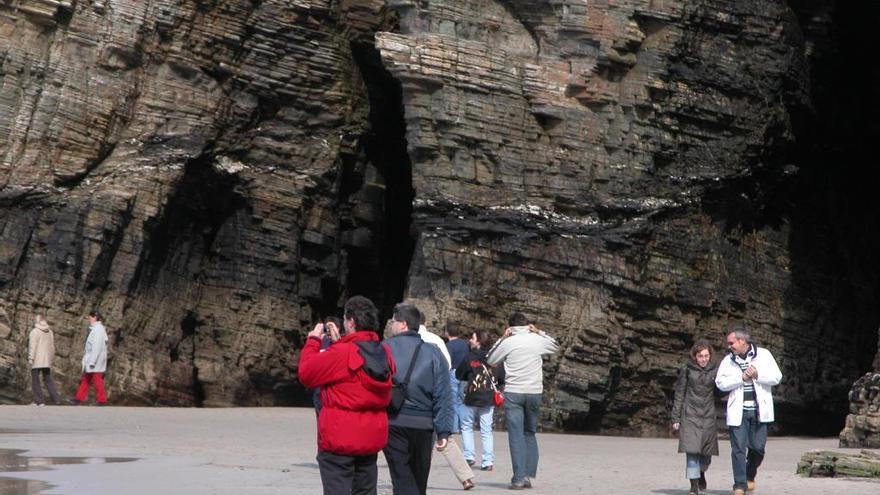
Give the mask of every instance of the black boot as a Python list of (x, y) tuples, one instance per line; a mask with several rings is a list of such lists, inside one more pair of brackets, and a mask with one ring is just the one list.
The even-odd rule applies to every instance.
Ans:
[(699, 489), (702, 490), (706, 490), (707, 484), (705, 476), (705, 472), (701, 472), (699, 480)]
[(699, 480), (697, 479), (690, 479), (690, 490), (687, 495), (699, 495), (700, 490), (699, 485)]

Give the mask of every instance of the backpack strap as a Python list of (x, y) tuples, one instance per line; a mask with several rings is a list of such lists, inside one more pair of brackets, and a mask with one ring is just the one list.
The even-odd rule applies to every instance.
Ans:
[(405, 387), (403, 388), (407, 389), (410, 377), (419, 354), (419, 352), (425, 341), (420, 341), (415, 350), (408, 369), (403, 382), (401, 382)]

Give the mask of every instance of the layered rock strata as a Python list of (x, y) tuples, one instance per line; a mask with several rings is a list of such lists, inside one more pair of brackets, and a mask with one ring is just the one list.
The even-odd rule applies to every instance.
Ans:
[(829, 61), (844, 60), (859, 43), (837, 33), (837, 22), (869, 17), (833, 2), (493, 0), (101, 1), (16, 0), (0, 3), (0, 307), (0, 393), (5, 401), (27, 400), (28, 373), (21, 353), (34, 313), (45, 313), (57, 332), (60, 379), (69, 389), (78, 376), (86, 310), (101, 308), (111, 335), (110, 399), (123, 403), (192, 405), (283, 404), (308, 401), (295, 379), (296, 352), (310, 321), (337, 311), (344, 296), (364, 292), (386, 309), (403, 297), (425, 309), (433, 329), (448, 323), (502, 331), (507, 314), (520, 309), (561, 341), (563, 350), (545, 364), (546, 404), (542, 424), (549, 428), (649, 434), (665, 432), (675, 372), (694, 338), (706, 335), (721, 344), (720, 334), (734, 321), (744, 321), (760, 343), (773, 351), (786, 377), (777, 391), (778, 426), (787, 432), (838, 432), (850, 383), (868, 369), (877, 350), (875, 237), (856, 238), (849, 226), (875, 224), (856, 199), (866, 181), (824, 165), (841, 150), (821, 143), (846, 133), (823, 114), (858, 108), (829, 86), (844, 79)]
[(849, 395), (850, 403), (849, 414), (846, 419), (845, 427), (840, 433), (840, 447), (857, 448), (880, 448), (880, 373), (867, 373), (855, 382)]

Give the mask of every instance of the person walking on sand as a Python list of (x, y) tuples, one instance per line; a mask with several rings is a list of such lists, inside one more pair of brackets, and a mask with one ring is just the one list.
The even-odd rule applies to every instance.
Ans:
[(318, 323), (310, 333), (301, 352), (297, 375), (303, 385), (310, 388), (320, 388), (321, 407), (318, 419), (318, 450), (317, 459), (324, 495), (375, 495), (377, 491), (377, 454), (388, 442), (388, 417), (386, 409), (391, 399), (392, 377), (396, 369), (390, 350), (378, 340), (378, 311), (373, 302), (362, 296), (353, 296), (345, 303), (343, 323), (345, 334), (322, 351), (325, 323)]
[(503, 404), (508, 432), (508, 440), (513, 472), (509, 489), (520, 490), (532, 487), (532, 479), (536, 476), (539, 458), (539, 452), (536, 433), (543, 391), (543, 356), (550, 355), (558, 351), (560, 347), (553, 338), (529, 323), (528, 319), (520, 312), (511, 315), (508, 321), (510, 326), (506, 329), (503, 336), (488, 353), (486, 360), (488, 364), (494, 366), (503, 362), (506, 374), (505, 399)]
[(82, 373), (81, 380), (74, 399), (69, 402), (73, 405), (78, 405), (84, 403), (88, 397), (90, 384), (94, 384), (96, 404), (100, 406), (106, 405), (107, 400), (104, 382), (104, 374), (106, 370), (108, 348), (107, 350), (108, 337), (99, 312), (93, 311), (88, 314), (89, 331), (82, 360)]
[(471, 349), (464, 357), (456, 369), (456, 377), (465, 385), (464, 408), (465, 412), (461, 417), (461, 433), (465, 459), (470, 465), (475, 464), (474, 417), (478, 418), (482, 447), (481, 470), (492, 471), (495, 459), (493, 437), (493, 426), (496, 392), (504, 383), (504, 367), (500, 365), (494, 366), (488, 365), (485, 360), (488, 350), (491, 346), (491, 337), (486, 330), (478, 330), (472, 334), (468, 342)]
[(29, 333), (28, 346), (28, 362), (31, 368), (32, 390), (35, 406), (45, 406), (40, 379), (41, 374), (52, 402), (56, 405), (60, 405), (60, 399), (55, 387), (51, 374), (51, 367), (55, 352), (54, 335), (50, 327), (44, 318), (38, 315), (33, 328)]
[(726, 422), (729, 428), (731, 445), (731, 454), (734, 482), (732, 495), (742, 495), (754, 489), (757, 471), (765, 455), (768, 425), (774, 421), (774, 406), (771, 388), (781, 382), (782, 374), (771, 352), (752, 343), (750, 335), (743, 326), (737, 326), (727, 334), (726, 340), (730, 353), (719, 365), (715, 383), (722, 392), (729, 392), (727, 406)]
[(697, 495), (707, 487), (705, 475), (713, 457), (719, 454), (717, 428), (715, 420), (715, 400), (716, 396), (715, 377), (718, 365), (712, 362), (713, 350), (707, 339), (698, 339), (691, 348), (689, 358), (680, 369), (676, 384), (672, 414), (672, 428), (679, 433), (678, 453), (686, 453), (686, 476), (690, 483), (689, 495)]

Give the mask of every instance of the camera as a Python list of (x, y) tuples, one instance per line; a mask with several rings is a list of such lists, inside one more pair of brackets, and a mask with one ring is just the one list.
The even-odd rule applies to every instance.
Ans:
[(322, 324), (322, 330), (324, 335), (329, 336), (330, 336), (330, 330), (329, 328), (326, 324)]

